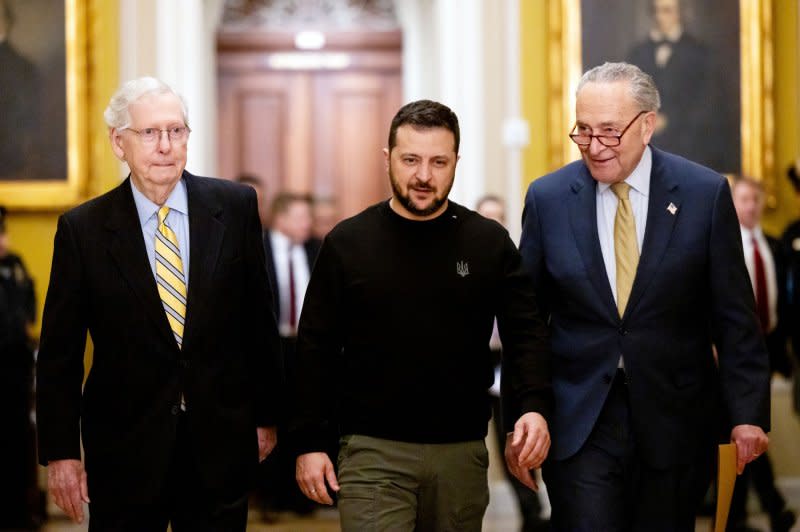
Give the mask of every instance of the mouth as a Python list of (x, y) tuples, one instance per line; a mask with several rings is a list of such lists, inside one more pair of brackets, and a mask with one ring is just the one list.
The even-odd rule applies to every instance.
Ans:
[(592, 163), (598, 165), (602, 165), (610, 162), (613, 161), (614, 157), (610, 157), (604, 159), (592, 158), (590, 159)]

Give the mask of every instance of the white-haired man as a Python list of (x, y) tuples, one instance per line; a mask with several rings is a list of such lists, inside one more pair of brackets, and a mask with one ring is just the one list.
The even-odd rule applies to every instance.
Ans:
[[(275, 444), (281, 377), (277, 328), (272, 312), (255, 193), (248, 186), (190, 175), (185, 169), (189, 130), (184, 100), (164, 83), (150, 77), (126, 82), (113, 97), (105, 113), (113, 153), (130, 167), (130, 176), (119, 187), (64, 214), (58, 221), (50, 283), (45, 306), (37, 376), (39, 445), (39, 460), (48, 467), (48, 487), (57, 505), (76, 521), (83, 521), (82, 503), (90, 501), (90, 530), (166, 530), (169, 522), (173, 531), (246, 530), (248, 479), (259, 458), (263, 460)], [(92, 365), (84, 386), (83, 356), (87, 329), (94, 344)], [(81, 436), (86, 454), (81, 462)]]

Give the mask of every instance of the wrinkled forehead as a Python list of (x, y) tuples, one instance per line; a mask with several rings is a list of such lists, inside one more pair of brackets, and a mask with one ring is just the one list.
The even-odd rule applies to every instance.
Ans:
[(599, 123), (616, 122), (638, 112), (638, 107), (631, 93), (629, 83), (622, 81), (617, 82), (588, 82), (581, 88), (576, 97), (576, 121), (584, 123)]
[(180, 98), (175, 94), (168, 92), (161, 93), (151, 93), (143, 95), (128, 106), (128, 112), (132, 122), (150, 121), (183, 123), (185, 119), (183, 112), (183, 107)]

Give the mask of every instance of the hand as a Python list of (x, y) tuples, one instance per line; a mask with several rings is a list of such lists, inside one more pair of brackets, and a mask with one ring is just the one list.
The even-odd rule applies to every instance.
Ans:
[(277, 443), (277, 431), (276, 427), (257, 427), (257, 434), (259, 454), (259, 462), (263, 462), (273, 450)]
[(743, 424), (735, 426), (732, 430), (731, 435), (731, 441), (736, 444), (737, 452), (737, 473), (741, 475), (746, 464), (751, 462), (766, 451), (768, 446), (769, 441), (768, 437), (760, 427), (752, 425)]
[(87, 476), (81, 461), (73, 459), (54, 460), (48, 463), (48, 487), (55, 503), (61, 509), (75, 522), (82, 523), (84, 518), (83, 503), (89, 503)]
[(538, 488), (529, 470), (540, 467), (547, 456), (550, 445), (550, 437), (546, 421), (540, 414), (533, 412), (525, 413), (516, 423), (513, 432), (507, 435), (505, 450), (505, 458), (509, 471), (525, 485), (538, 492)]
[(333, 491), (338, 492), (340, 488), (335, 474), (333, 465), (327, 454), (323, 452), (311, 452), (299, 456), (296, 461), (296, 480), (301, 490), (308, 498), (321, 504), (332, 505), (333, 501), (329, 495), (327, 490), (326, 483)]

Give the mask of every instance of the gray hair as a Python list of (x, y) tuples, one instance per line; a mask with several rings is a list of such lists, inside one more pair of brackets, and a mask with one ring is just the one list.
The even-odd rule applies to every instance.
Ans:
[(108, 106), (104, 112), (104, 118), (108, 128), (127, 129), (130, 125), (129, 105), (145, 96), (159, 94), (174, 94), (180, 100), (184, 122), (188, 127), (188, 109), (183, 96), (176, 92), (168, 85), (162, 81), (152, 77), (143, 77), (130, 80), (121, 85), (111, 98)]
[(651, 76), (636, 66), (625, 62), (607, 62), (585, 72), (579, 81), (576, 91), (576, 96), (586, 83), (604, 83), (629, 82), (630, 93), (641, 111), (658, 111), (661, 104), (658, 90)]

